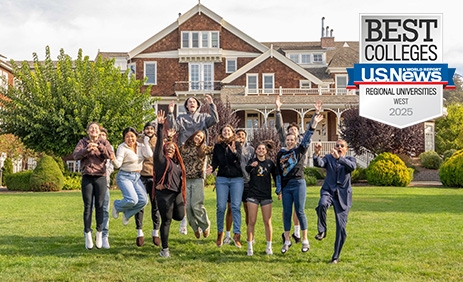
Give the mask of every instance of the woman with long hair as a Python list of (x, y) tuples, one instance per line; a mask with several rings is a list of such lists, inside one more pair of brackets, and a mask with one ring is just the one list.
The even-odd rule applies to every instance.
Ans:
[(214, 146), (212, 162), (212, 167), (209, 171), (212, 173), (215, 169), (218, 169), (216, 180), (217, 216), (217, 224), (218, 234), (216, 244), (219, 248), (223, 244), (224, 232), (224, 219), (228, 196), (230, 196), (232, 211), (234, 237), (233, 238), (236, 247), (241, 248), (240, 237), (241, 233), (240, 229), (241, 225), (241, 203), (244, 186), (243, 175), (240, 164), (242, 152), (240, 143), (236, 139), (234, 128), (228, 124), (221, 128), (217, 142)]
[(97, 122), (91, 122), (86, 129), (88, 136), (80, 140), (76, 146), (73, 154), (74, 160), (80, 160), (82, 175), (82, 196), (84, 204), (84, 214), (83, 212), (85, 245), (86, 249), (92, 249), (93, 247), (91, 223), (92, 225), (92, 214), (93, 206), (95, 206), (96, 220), (96, 232), (95, 242), (96, 248), (102, 248), (102, 237), (104, 213), (104, 201), (107, 189), (106, 164), (106, 159), (114, 159), (114, 153), (111, 144), (106, 140), (100, 137), (101, 127)]
[(314, 130), (319, 122), (323, 119), (323, 115), (316, 115), (309, 125), (300, 143), (297, 142), (297, 136), (293, 133), (287, 134), (285, 142), (286, 147), (282, 147), (278, 153), (276, 162), (277, 166), (277, 188), (276, 192), (279, 200), (282, 200), (283, 207), (284, 235), (285, 241), (281, 250), (282, 254), (286, 253), (291, 245), (290, 237), (292, 210), (293, 204), (301, 226), (302, 240), (301, 252), (307, 252), (310, 247), (307, 235), (307, 221), (305, 213), (306, 189), (306, 183), (304, 173), (304, 161), (306, 152), (308, 149)]
[(254, 227), (256, 223), (259, 205), (260, 205), (263, 219), (267, 244), (266, 250), (266, 254), (271, 255), (273, 254), (272, 245), (272, 224), (271, 220), (272, 214), (272, 194), (271, 190), (272, 186), (271, 179), (273, 178), (276, 182), (276, 168), (274, 162), (268, 158), (267, 154), (268, 150), (267, 149), (272, 147), (270, 143), (260, 142), (255, 150), (255, 157), (250, 160), (245, 168), (250, 175), (248, 196), (247, 200), (248, 210), (247, 240), (248, 246), (247, 255), (252, 257), (253, 253)]
[(184, 163), (178, 147), (174, 142), (168, 141), (163, 144), (164, 136), (164, 123), (166, 119), (165, 112), (161, 110), (158, 112), (157, 119), (158, 124), (157, 129), (157, 138), (154, 154), (154, 174), (153, 179), (155, 192), (154, 194), (158, 207), (161, 218), (160, 235), (162, 247), (160, 254), (163, 257), (170, 257), (170, 253), (168, 245), (168, 241), (171, 223), (173, 219), (177, 221), (181, 221), (185, 215), (186, 185), (186, 173)]
[(116, 153), (116, 157), (113, 161), (114, 167), (119, 169), (116, 179), (117, 184), (123, 195), (123, 199), (114, 201), (112, 213), (114, 218), (118, 218), (121, 211), (122, 213), (122, 224), (127, 225), (130, 218), (144, 208), (148, 200), (147, 194), (144, 186), (140, 178), (140, 173), (144, 160), (153, 156), (153, 152), (150, 146), (148, 137), (145, 137), (142, 143), (137, 142), (138, 133), (133, 127), (128, 127), (124, 129), (122, 134), (124, 142), (119, 145)]
[(180, 150), (186, 169), (186, 211), (189, 224), (194, 231), (195, 236), (198, 240), (202, 234), (204, 238), (208, 237), (210, 232), (210, 224), (204, 204), (204, 186), (206, 167), (207, 155), (212, 154), (213, 147), (206, 144), (206, 135), (204, 131), (200, 130), (191, 135), (180, 148)]

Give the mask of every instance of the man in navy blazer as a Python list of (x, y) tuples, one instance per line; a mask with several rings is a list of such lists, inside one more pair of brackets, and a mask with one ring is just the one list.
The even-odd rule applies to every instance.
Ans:
[(348, 149), (346, 141), (342, 140), (337, 140), (335, 148), (331, 148), (331, 152), (322, 158), (319, 155), (322, 147), (321, 143), (315, 144), (313, 159), (314, 166), (326, 168), (326, 177), (320, 191), (320, 199), (316, 210), (318, 218), (318, 233), (314, 239), (321, 240), (326, 237), (327, 228), (326, 219), (327, 209), (333, 204), (336, 220), (336, 237), (334, 247), (334, 252), (331, 261), (332, 265), (338, 262), (340, 253), (347, 236), (346, 227), (349, 211), (352, 204), (351, 172), (355, 170), (356, 166), (356, 161), (354, 157), (346, 156)]

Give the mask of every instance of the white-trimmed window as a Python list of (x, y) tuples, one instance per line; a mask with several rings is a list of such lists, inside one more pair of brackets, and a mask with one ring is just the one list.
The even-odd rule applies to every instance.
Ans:
[(300, 80), (300, 88), (303, 89), (310, 89), (311, 87), (311, 82), (308, 80)]
[(189, 69), (190, 91), (199, 90), (213, 90), (214, 67), (214, 63), (189, 63)]
[(226, 61), (226, 73), (232, 73), (236, 71), (237, 69), (237, 59), (235, 58), (227, 58)]
[(181, 48), (219, 48), (219, 31), (183, 31), (181, 34)]
[(8, 89), (8, 73), (1, 70), (0, 71), (0, 90), (3, 89)]
[(248, 93), (258, 93), (258, 74), (247, 74), (246, 77), (246, 86), (248, 90)]
[(290, 60), (291, 60), (296, 63), (299, 63), (299, 54), (289, 54), (289, 56)]
[(146, 80), (145, 84), (150, 84), (154, 85), (157, 84), (157, 62), (145, 62), (144, 67), (145, 78), (146, 76), (147, 78), (147, 82)]
[(262, 75), (263, 83), (263, 89), (264, 93), (274, 93), (274, 74), (265, 73)]
[(346, 75), (336, 75), (335, 79), (336, 83), (336, 91), (338, 95), (341, 94), (345, 94), (347, 93), (347, 89), (346, 88), (348, 80), (348, 76)]
[(311, 55), (309, 54), (301, 54), (301, 64), (310, 64), (311, 62), (310, 57), (311, 59)]
[(313, 54), (313, 62), (316, 63), (321, 63), (323, 62), (323, 58), (322, 54)]

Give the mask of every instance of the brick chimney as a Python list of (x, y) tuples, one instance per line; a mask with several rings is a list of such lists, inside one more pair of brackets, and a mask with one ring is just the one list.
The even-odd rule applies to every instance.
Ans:
[(328, 27), (327, 25), (325, 30), (324, 23), (325, 17), (322, 17), (322, 19), (321, 24), (322, 22), (321, 31), (321, 46), (322, 48), (331, 49), (335, 47), (335, 44), (333, 34), (333, 30), (332, 28), (329, 34), (329, 25)]

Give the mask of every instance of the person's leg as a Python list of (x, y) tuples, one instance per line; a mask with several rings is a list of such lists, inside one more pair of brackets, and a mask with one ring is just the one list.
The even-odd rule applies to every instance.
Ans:
[(347, 225), (349, 209), (343, 210), (337, 198), (335, 196), (333, 199), (333, 204), (335, 212), (336, 222), (336, 236), (334, 246), (334, 252), (332, 258), (332, 263), (334, 260), (338, 261), (343, 246), (347, 237), (346, 226)]
[(107, 181), (105, 176), (100, 176), (102, 177), (94, 177), (94, 196), (95, 202), (96, 224), (96, 228), (98, 232), (102, 232), (103, 228), (104, 211), (103, 207), (106, 193), (107, 189)]
[(252, 242), (254, 238), (254, 231), (257, 217), (258, 209), (258, 201), (254, 199), (250, 199), (246, 202), (248, 202), (248, 216), (249, 218), (247, 226), (247, 240), (248, 242)]
[(172, 215), (173, 220), (180, 221), (184, 218), (185, 218), (185, 204), (181, 193), (177, 193), (174, 198), (173, 201), (174, 206), (173, 207), (173, 217)]
[(261, 209), (264, 225), (266, 237), (267, 245), (266, 249), (266, 253), (270, 255), (273, 254), (272, 245), (272, 239), (273, 229), (271, 220), (272, 214), (272, 199), (267, 199), (269, 200), (265, 200), (261, 201)]
[(325, 190), (320, 190), (320, 198), (318, 204), (316, 208), (317, 218), (318, 223), (317, 224), (318, 233), (316, 237), (314, 237), (318, 240), (322, 240), (326, 235), (327, 229), (327, 225), (326, 221), (327, 213), (328, 208), (332, 205), (333, 201), (333, 198), (330, 192)]
[(227, 202), (227, 207), (225, 219), (226, 223), (226, 232), (224, 242), (226, 244), (230, 244), (232, 239), (230, 233), (233, 221), (232, 212), (230, 195), (228, 195)]
[(145, 181), (144, 185), (151, 203), (151, 218), (153, 223), (152, 238), (154, 245), (159, 246), (160, 244), (160, 237), (159, 232), (161, 219), (157, 204), (157, 202), (155, 198), (156, 193), (155, 193), (153, 185), (153, 178), (151, 177), (144, 177)]
[(216, 177), (216, 197), (217, 201), (216, 208), (217, 228), (218, 234), (217, 243), (216, 241), (217, 246), (222, 246), (224, 223), (224, 218), (228, 195), (229, 193), (228, 179), (224, 177)]
[(281, 251), (283, 254), (287, 252), (290, 246), (292, 245), (290, 239), (291, 219), (293, 211), (292, 210), (294, 200), (293, 198), (293, 194), (291, 190), (292, 188), (288, 185), (289, 183), (282, 190), (282, 198), (283, 212), (284, 234), (283, 232), (284, 242)]
[(195, 235), (198, 239), (200, 234), (198, 230), (198, 226), (196, 217), (194, 213), (194, 205), (193, 200), (194, 190), (196, 183), (193, 179), (186, 179), (186, 213), (189, 225), (193, 230), (195, 233)]
[(174, 206), (174, 202), (176, 194), (173, 192), (166, 189), (162, 190), (156, 190), (156, 198), (161, 218), (160, 234), (162, 246), (163, 250), (164, 249), (168, 248), (168, 242), (170, 227), (172, 219)]
[(138, 197), (134, 187), (134, 179), (133, 175), (129, 172), (119, 171), (116, 178), (117, 185), (122, 193), (123, 198), (120, 200), (114, 200), (114, 207), (117, 212), (124, 212), (128, 210), (133, 208), (134, 205), (138, 203)]
[(103, 222), (102, 226), (103, 238), (108, 238), (109, 234), (109, 221), (110, 201), (110, 191), (108, 186), (104, 197), (103, 208)]
[(81, 183), (82, 185), (82, 190), (81, 190), (84, 207), (83, 214), (84, 227), (84, 231), (85, 233), (92, 232), (91, 225), (92, 225), (92, 221), (93, 199), (93, 177), (88, 175), (84, 175), (83, 174)]
[(144, 186), (139, 177), (139, 175), (135, 174), (135, 178), (133, 183), (133, 187), (135, 191), (137, 199), (138, 199), (137, 203), (130, 209), (126, 210), (125, 213), (126, 218), (128, 219), (137, 213), (146, 206), (148, 199), (146, 191)]
[(240, 227), (241, 229), (241, 206), (243, 190), (243, 179), (238, 177), (239, 178), (231, 178), (230, 181), (230, 194), (232, 211), (233, 223), (233, 230), (234, 234), (241, 234)]
[(243, 183), (243, 190), (242, 197), (243, 207), (245, 214), (245, 222), (247, 226), (248, 224), (248, 220), (249, 222), (248, 215), (247, 201), (249, 189), (249, 183), (247, 182), (245, 183)]
[(301, 179), (299, 180), (292, 180), (294, 181), (292, 185), (294, 185), (293, 193), (295, 210), (296, 213), (300, 223), (302, 234), (302, 240), (307, 240), (307, 228), (308, 228), (306, 215), (305, 214), (306, 191), (306, 184), (305, 179)]

